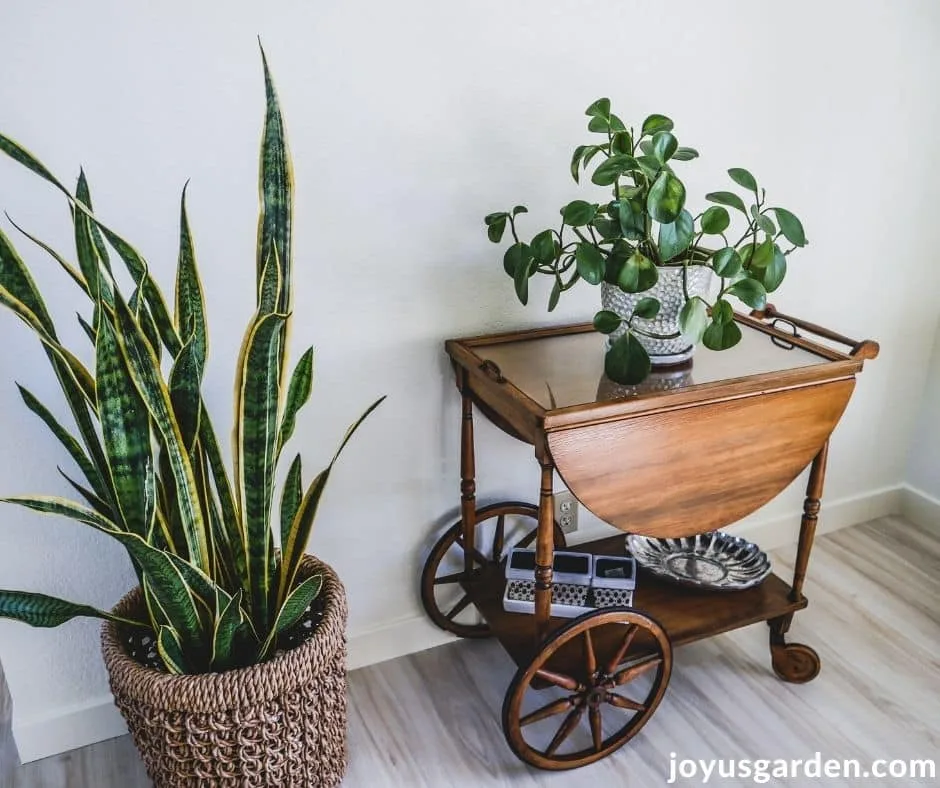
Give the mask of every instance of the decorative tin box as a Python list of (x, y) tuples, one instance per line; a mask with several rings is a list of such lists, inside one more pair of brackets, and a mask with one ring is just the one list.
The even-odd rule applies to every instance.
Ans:
[[(574, 618), (592, 609), (587, 603), (592, 578), (593, 556), (587, 553), (556, 551), (554, 555), (551, 616)], [(503, 601), (504, 609), (511, 612), (534, 614), (535, 586), (535, 551), (531, 549), (512, 548), (506, 567), (506, 585)]]
[(594, 557), (592, 585), (594, 607), (599, 608), (615, 606), (632, 606), (634, 592), (636, 584), (636, 561), (632, 556), (620, 557), (597, 555)]

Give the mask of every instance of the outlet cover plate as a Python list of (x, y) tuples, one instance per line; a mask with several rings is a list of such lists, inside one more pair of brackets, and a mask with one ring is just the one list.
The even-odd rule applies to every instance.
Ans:
[(569, 490), (565, 489), (554, 493), (554, 510), (556, 522), (560, 525), (563, 532), (569, 534), (578, 531), (578, 518), (579, 502)]

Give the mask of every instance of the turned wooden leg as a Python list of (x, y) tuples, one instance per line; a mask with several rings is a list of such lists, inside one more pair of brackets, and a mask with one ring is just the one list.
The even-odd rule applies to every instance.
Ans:
[(538, 531), (536, 545), (535, 598), (536, 639), (540, 644), (548, 630), (552, 592), (554, 548), (554, 508), (553, 489), (554, 467), (551, 462), (543, 462), (541, 466), (541, 476)]
[(475, 465), (472, 402), (466, 383), (466, 372), (463, 370), (461, 381), (462, 407), (461, 434), (461, 505), (462, 539), (464, 548), (464, 568), (465, 576), (469, 577), (473, 569), (472, 549), (475, 545), (476, 506), (475, 493)]
[(813, 461), (807, 486), (802, 519), (791, 594), (792, 601), (800, 601), (802, 597), (802, 589), (805, 579), (811, 551), (815, 536), (821, 504), (820, 500), (823, 492), (829, 443), (828, 439)]

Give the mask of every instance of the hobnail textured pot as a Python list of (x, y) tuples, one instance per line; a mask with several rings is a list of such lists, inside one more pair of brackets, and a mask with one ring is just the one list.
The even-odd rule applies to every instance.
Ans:
[[(652, 321), (639, 318), (634, 319), (635, 335), (649, 355), (653, 366), (670, 366), (688, 361), (694, 353), (694, 346), (681, 333), (679, 327), (679, 314), (686, 301), (683, 286), (683, 266), (679, 265), (658, 267), (659, 279), (654, 287), (641, 293), (628, 293), (616, 286), (604, 282), (601, 286), (602, 309), (612, 311), (625, 318), (630, 317), (639, 299), (652, 296), (660, 301), (660, 311)], [(710, 286), (712, 273), (710, 268), (698, 265), (688, 267), (688, 290), (690, 297), (706, 295)], [(626, 332), (627, 326), (623, 325), (610, 335), (608, 341), (613, 342)]]
[[(297, 787), (339, 785), (346, 770), (346, 595), (338, 577), (328, 565), (311, 556), (306, 556), (299, 572), (302, 578), (321, 572), (324, 579), (325, 611), (319, 627), (306, 641), (260, 665), (214, 674), (176, 676), (145, 667), (127, 655), (115, 626), (108, 622), (102, 628), (102, 648), (115, 700), (156, 787), (248, 786)], [(125, 615), (141, 608), (141, 590), (135, 589), (123, 598), (113, 612)]]

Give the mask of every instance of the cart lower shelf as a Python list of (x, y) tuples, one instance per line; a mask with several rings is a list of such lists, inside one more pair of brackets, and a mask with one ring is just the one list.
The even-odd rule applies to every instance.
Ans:
[[(662, 581), (641, 569), (634, 598), (634, 609), (658, 621), (675, 647), (755, 623), (780, 618), (806, 607), (806, 598), (792, 601), (790, 585), (773, 573), (754, 589), (726, 592), (705, 592)], [(540, 644), (536, 636), (535, 616), (508, 612), (501, 607), (505, 582), (503, 564), (491, 564), (462, 584), (470, 600), (486, 621), (492, 632), (520, 668), (530, 663)], [(625, 554), (625, 536), (615, 536), (574, 546), (580, 552), (617, 556)], [(576, 649), (562, 649), (555, 656), (552, 667), (559, 670), (574, 669), (584, 659)], [(552, 617), (546, 634), (550, 634), (570, 623), (570, 619)], [(617, 637), (616, 631), (607, 630), (609, 638)]]

